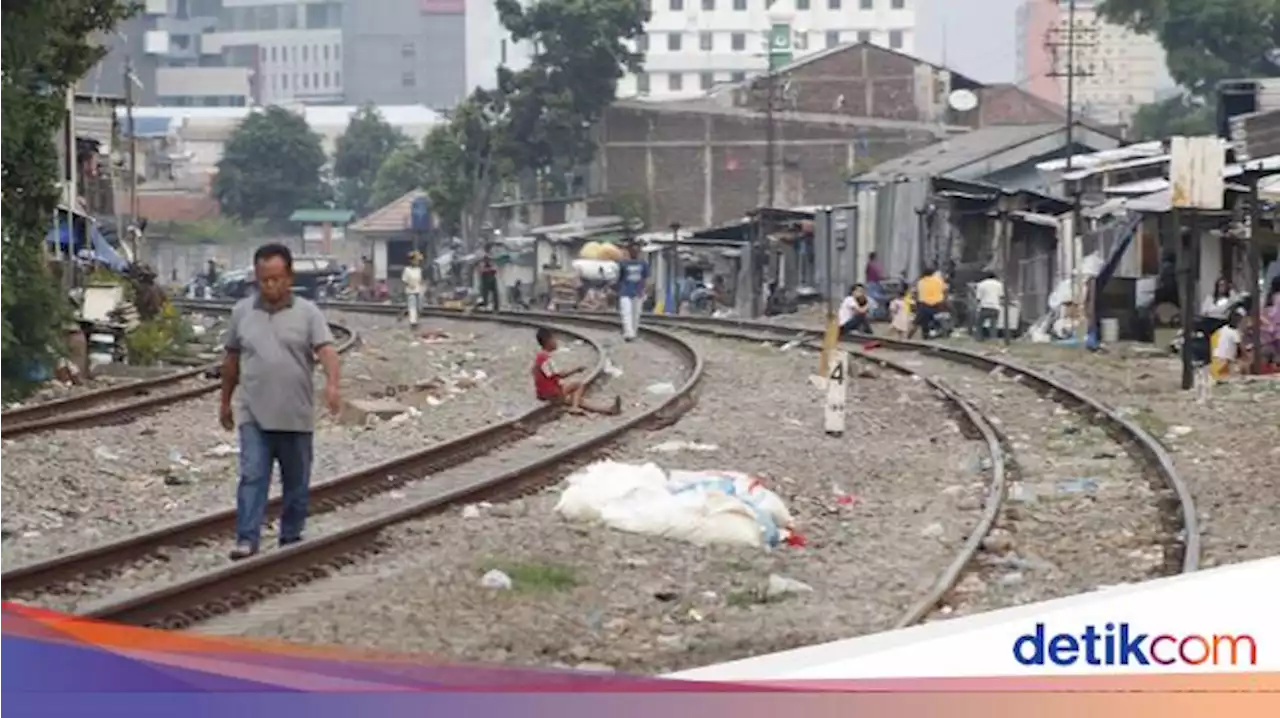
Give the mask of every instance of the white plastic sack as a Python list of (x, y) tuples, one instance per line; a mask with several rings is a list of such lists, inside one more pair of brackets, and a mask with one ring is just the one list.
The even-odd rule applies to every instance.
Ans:
[(665, 472), (655, 464), (636, 465), (604, 461), (590, 465), (570, 476), (556, 509), (562, 516), (573, 520), (598, 521), (618, 530), (681, 540), (700, 545), (718, 544), (769, 547), (775, 546), (787, 537), (794, 521), (782, 499), (762, 485), (760, 481), (740, 472), (690, 471)]
[(573, 268), (581, 278), (589, 280), (603, 280), (611, 282), (618, 281), (618, 264), (612, 261), (585, 259), (577, 259), (572, 262)]

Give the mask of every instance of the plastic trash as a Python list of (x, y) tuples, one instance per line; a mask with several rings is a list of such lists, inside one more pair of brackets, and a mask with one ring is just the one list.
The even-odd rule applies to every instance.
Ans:
[(650, 452), (663, 453), (674, 453), (682, 451), (701, 452), (714, 452), (719, 450), (719, 446), (712, 444), (706, 444), (695, 442), (673, 440), (661, 443), (649, 449)]
[(103, 461), (117, 461), (120, 457), (116, 454), (107, 448), (102, 446), (99, 446), (94, 449), (93, 454), (95, 459)]
[(478, 506), (474, 505), (466, 505), (461, 512), (462, 517), (468, 519), (479, 518), (481, 514)]
[(508, 590), (512, 588), (513, 584), (511, 578), (503, 572), (497, 569), (493, 569), (484, 574), (480, 581), (480, 585), (485, 588), (497, 590)]
[(666, 471), (654, 464), (634, 465), (602, 460), (568, 477), (556, 511), (569, 520), (599, 522), (618, 530), (681, 540), (699, 545), (718, 544), (770, 548), (788, 541), (793, 534), (793, 519), (785, 503), (758, 479), (738, 472), (702, 471)]
[(815, 590), (810, 586), (800, 581), (775, 574), (771, 574), (769, 578), (765, 589), (765, 599), (770, 600), (777, 600), (787, 596), (805, 593), (811, 593)]
[(675, 393), (676, 389), (673, 383), (669, 382), (662, 382), (648, 386), (646, 390), (648, 393), (658, 395), (671, 395)]

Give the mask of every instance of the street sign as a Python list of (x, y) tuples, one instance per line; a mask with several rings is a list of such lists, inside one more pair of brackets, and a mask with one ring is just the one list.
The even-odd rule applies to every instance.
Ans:
[(412, 201), (410, 217), (411, 221), (411, 228), (415, 231), (426, 232), (431, 230), (431, 218), (429, 202), (426, 197), (417, 197)]
[(831, 359), (826, 375), (827, 396), (824, 419), (824, 429), (829, 436), (838, 437), (843, 435), (845, 428), (845, 413), (847, 394), (847, 381), (849, 365), (848, 353), (844, 351), (835, 351)]

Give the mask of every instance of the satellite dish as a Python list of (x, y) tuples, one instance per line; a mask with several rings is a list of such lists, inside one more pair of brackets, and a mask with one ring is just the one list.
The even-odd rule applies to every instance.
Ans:
[(959, 89), (950, 93), (948, 97), (948, 104), (950, 108), (959, 112), (966, 112), (972, 110), (977, 107), (978, 102), (978, 98), (972, 91), (965, 89)]

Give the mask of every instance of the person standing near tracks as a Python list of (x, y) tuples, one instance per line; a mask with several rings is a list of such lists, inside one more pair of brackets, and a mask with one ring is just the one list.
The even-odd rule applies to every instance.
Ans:
[(480, 261), (480, 281), (481, 301), (492, 311), (496, 312), (500, 310), (497, 267), (493, 260), (490, 247), (486, 247)]
[[(292, 254), (287, 246), (271, 243), (258, 248), (253, 257), (258, 291), (237, 303), (233, 308), (225, 342), (226, 353), (221, 370), (220, 424), (229, 431), (238, 427), (240, 477), (237, 492), (236, 543), (229, 556), (235, 561), (257, 554), (273, 465), (279, 463), (283, 495), (279, 542), (282, 547), (301, 540), (308, 512), (308, 496), (313, 454), (314, 410), (313, 370), (317, 361), (324, 367), (326, 378), (324, 396), (327, 407), (335, 416), (340, 410), (340, 364), (331, 331), (321, 310), (311, 301), (293, 294)], [(233, 410), (232, 399), (238, 386), (238, 402)]]
[(408, 257), (408, 263), (402, 272), (401, 279), (406, 298), (406, 304), (410, 326), (416, 329), (422, 305), (425, 286), (422, 265), (422, 253), (413, 250)]
[(649, 264), (639, 258), (639, 246), (633, 242), (627, 248), (628, 258), (618, 263), (619, 272), (617, 285), (618, 305), (624, 340), (629, 342), (636, 338), (644, 302), (645, 285), (649, 276)]

